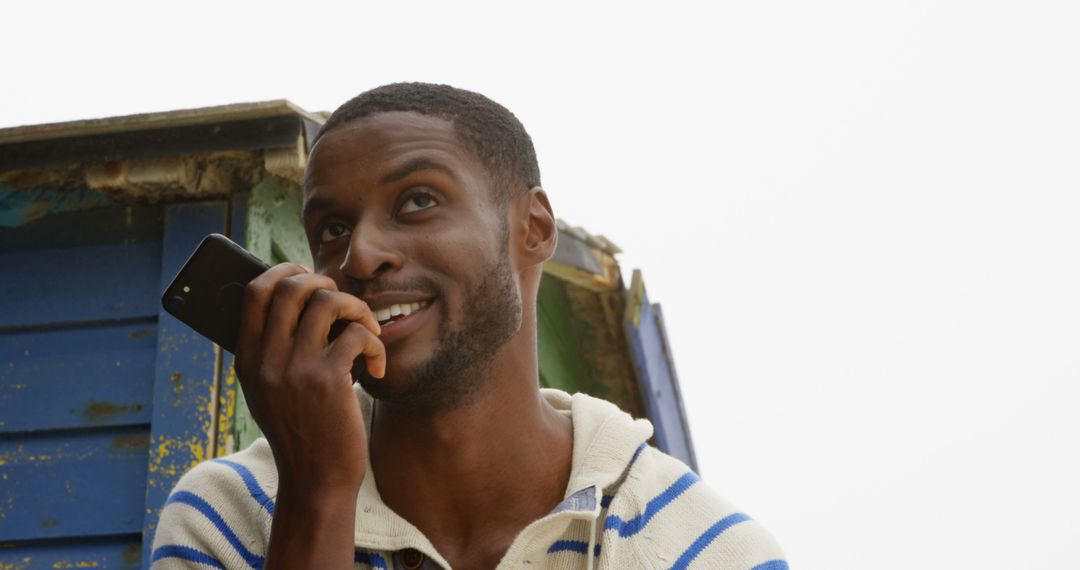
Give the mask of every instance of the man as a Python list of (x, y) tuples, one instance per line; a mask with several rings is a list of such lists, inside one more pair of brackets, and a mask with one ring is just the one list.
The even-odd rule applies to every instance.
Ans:
[[(778, 547), (761, 527), (716, 496), (684, 464), (645, 445), (653, 428), (598, 399), (538, 388), (536, 297), (543, 264), (555, 251), (557, 231), (529, 135), (508, 110), (478, 94), (435, 84), (394, 84), (367, 91), (335, 111), (316, 137), (304, 183), (304, 224), (315, 264), (314, 271), (290, 263), (273, 267), (248, 285), (235, 365), (250, 409), (265, 437), (231, 458), (200, 464), (180, 481), (163, 511), (154, 546), (154, 567), (285, 568), (584, 568), (687, 567), (749, 569), (787, 569)], [(329, 343), (326, 338), (338, 318), (351, 323)]]

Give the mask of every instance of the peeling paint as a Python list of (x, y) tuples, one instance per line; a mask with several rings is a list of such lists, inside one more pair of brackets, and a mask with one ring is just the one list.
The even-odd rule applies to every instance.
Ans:
[(5, 178), (0, 176), (0, 227), (16, 227), (55, 213), (85, 210), (110, 204), (112, 200), (100, 193), (87, 188), (83, 184), (81, 188), (61, 189), (50, 186), (27, 191), (18, 190), (7, 185)]
[[(148, 469), (149, 473), (163, 475), (169, 478), (177, 477), (207, 458), (204, 442), (199, 437), (195, 436), (186, 439), (157, 436), (156, 447), (151, 454)], [(192, 456), (190, 461), (178, 463), (170, 457), (184, 449)], [(150, 484), (159, 484), (156, 477), (150, 476), (148, 482)]]
[(92, 401), (87, 404), (82, 415), (88, 420), (93, 423), (97, 423), (105, 421), (118, 415), (139, 413), (143, 408), (142, 404), (115, 404), (110, 402)]
[(141, 450), (148, 449), (149, 445), (149, 439), (146, 435), (140, 434), (132, 434), (130, 435), (123, 435), (115, 437), (112, 444), (113, 450)]
[(223, 151), (203, 155), (168, 158), (134, 159), (91, 165), (84, 172), (86, 184), (108, 195), (140, 200), (159, 201), (180, 197), (197, 196), (204, 197), (225, 195), (238, 178), (253, 178), (256, 171), (261, 170), (261, 156), (254, 152), (238, 151)]
[(122, 558), (125, 564), (133, 566), (139, 564), (141, 560), (141, 548), (137, 545), (131, 545), (126, 548), (122, 554)]
[(52, 564), (52, 568), (57, 569), (84, 568), (93, 568), (100, 567), (100, 563), (96, 561), (80, 561), (72, 562), (66, 559), (64, 560), (58, 561)]
[(218, 399), (218, 412), (215, 456), (219, 457), (227, 455), (236, 450), (236, 442), (234, 430), (237, 401), (238, 382), (234, 366), (229, 366), (220, 389)]
[(23, 446), (19, 445), (16, 451), (0, 455), (0, 466), (9, 465), (13, 467), (30, 466), (47, 466), (61, 461), (65, 462), (82, 461), (94, 455), (95, 450), (85, 450), (78, 452), (73, 452), (65, 445), (51, 453), (26, 453)]

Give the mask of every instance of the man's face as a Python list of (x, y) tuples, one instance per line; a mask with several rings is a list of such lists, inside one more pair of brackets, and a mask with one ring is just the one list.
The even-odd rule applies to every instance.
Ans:
[(467, 147), (460, 143), (449, 121), (414, 113), (391, 112), (353, 120), (322, 137), (312, 153), (305, 183), (304, 223), (317, 271), (333, 278), (340, 289), (364, 299), (380, 318), (399, 310), (403, 313), (382, 324), (388, 364), (385, 379), (370, 379), (361, 364), (353, 369), (367, 392), (382, 399), (400, 402), (420, 414), (458, 406), (477, 391), (476, 381), (498, 348), (519, 331), (522, 311), (518, 282), (508, 262), (505, 213), (492, 201), (492, 176)]

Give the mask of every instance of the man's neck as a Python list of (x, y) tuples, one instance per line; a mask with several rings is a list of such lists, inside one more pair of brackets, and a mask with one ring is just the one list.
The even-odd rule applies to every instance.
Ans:
[(371, 463), (382, 499), (389, 507), (421, 530), (452, 563), (456, 552), (475, 552), (484, 548), (496, 548), (499, 556), (523, 527), (551, 511), (564, 497), (569, 476), (572, 453), (572, 425), (569, 417), (554, 410), (538, 393), (535, 364), (522, 377), (519, 358), (497, 358), (481, 383), (482, 391), (466, 406), (427, 417), (396, 413), (394, 406), (377, 402), (371, 430)]

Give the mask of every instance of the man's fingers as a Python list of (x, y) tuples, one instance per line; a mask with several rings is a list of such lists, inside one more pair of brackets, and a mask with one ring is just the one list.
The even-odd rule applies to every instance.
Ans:
[(285, 278), (305, 273), (306, 269), (298, 265), (285, 263), (270, 268), (250, 282), (245, 288), (242, 301), (241, 317), (236, 350), (237, 356), (245, 361), (254, 361), (260, 358), (258, 347), (260, 346), (274, 292), (278, 282)]
[(301, 320), (301, 313), (307, 312), (305, 308), (316, 293), (323, 290), (336, 292), (336, 285), (332, 279), (324, 275), (309, 273), (287, 276), (277, 283), (267, 318), (264, 334), (264, 348), (269, 351), (289, 353)]
[(360, 355), (364, 356), (369, 374), (375, 378), (381, 378), (385, 375), (386, 365), (386, 357), (385, 346), (372, 331), (359, 323), (351, 322), (332, 344), (327, 354), (327, 360), (336, 368), (351, 370), (354, 362)]
[[(335, 282), (327, 276), (312, 273), (301, 265), (281, 264), (268, 270), (251, 282), (245, 290), (243, 315), (237, 349), (238, 365), (245, 370), (282, 370), (286, 362), (301, 358), (326, 358), (334, 368), (350, 370), (357, 357), (364, 355), (369, 374), (380, 379), (385, 373), (386, 363), (385, 348), (377, 336), (382, 332), (377, 319), (366, 303), (355, 296), (337, 291)], [(351, 322), (330, 348), (326, 348), (328, 331), (336, 320)]]
[(377, 336), (382, 331), (375, 316), (366, 303), (351, 294), (327, 290), (314, 291), (311, 297), (297, 330), (296, 341), (298, 349), (305, 351), (322, 351), (327, 343), (327, 336), (333, 323), (338, 320), (358, 322)]

